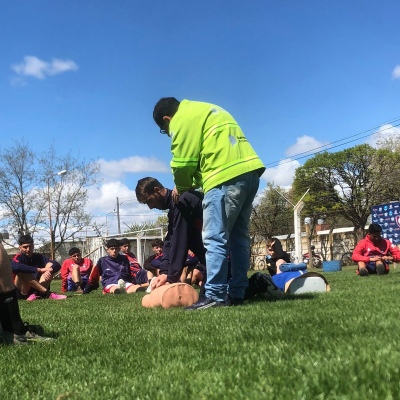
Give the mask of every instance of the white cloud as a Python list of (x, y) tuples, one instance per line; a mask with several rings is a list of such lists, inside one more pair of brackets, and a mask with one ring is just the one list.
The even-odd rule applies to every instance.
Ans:
[(301, 154), (299, 153), (314, 152), (321, 147), (327, 145), (328, 143), (324, 143), (319, 141), (312, 137), (307, 135), (303, 135), (303, 136), (297, 138), (296, 143), (288, 148), (286, 149), (285, 154), (289, 157), (295, 156)]
[(295, 171), (301, 164), (295, 160), (286, 159), (280, 161), (278, 166), (270, 168), (267, 168), (263, 175), (262, 174), (262, 179), (266, 181), (272, 183), (276, 186), (280, 186), (286, 188), (290, 187), (292, 184), (294, 179)]
[(119, 181), (109, 181), (111, 182), (104, 183), (98, 187), (89, 187), (88, 192), (89, 198), (87, 211), (91, 213), (103, 213), (110, 212), (116, 209), (116, 197), (127, 198), (131, 198), (136, 199), (135, 192), (129, 189), (126, 185)]
[(94, 216), (93, 221), (103, 226), (103, 234), (118, 234), (118, 220), (116, 211), (117, 207), (117, 195), (119, 200), (120, 226), (121, 232), (127, 231), (127, 226), (145, 221), (154, 221), (163, 213), (158, 210), (150, 210), (146, 205), (138, 203), (134, 190), (130, 190), (125, 184), (119, 181), (114, 181), (105, 183), (98, 187), (90, 187), (88, 190), (88, 201), (86, 211)]
[(395, 79), (400, 79), (400, 65), (396, 65), (396, 66), (392, 72), (392, 78)]
[(101, 168), (101, 173), (106, 176), (112, 178), (118, 178), (122, 176), (127, 173), (152, 172), (169, 172), (170, 168), (162, 162), (153, 157), (147, 158), (145, 157), (135, 156), (124, 158), (125, 159), (108, 161), (101, 159), (99, 161)]
[(35, 56), (25, 56), (24, 61), (18, 64), (11, 65), (11, 68), (17, 75), (22, 76), (33, 77), (39, 79), (44, 79), (48, 76), (52, 76), (63, 73), (69, 71), (76, 71), (78, 68), (77, 64), (74, 61), (70, 60), (53, 59), (51, 62), (48, 62), (41, 60)]

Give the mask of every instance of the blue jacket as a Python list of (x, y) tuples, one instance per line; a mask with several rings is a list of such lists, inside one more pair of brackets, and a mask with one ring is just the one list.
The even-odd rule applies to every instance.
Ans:
[(112, 284), (117, 284), (119, 279), (123, 279), (125, 282), (129, 282), (133, 283), (133, 278), (131, 274), (130, 265), (128, 258), (124, 255), (118, 254), (116, 258), (113, 258), (108, 255), (99, 259), (89, 279), (88, 286), (94, 281), (98, 280), (99, 274), (102, 278), (102, 283), (103, 287)]
[(57, 272), (61, 269), (61, 265), (57, 261), (51, 260), (45, 256), (39, 253), (33, 253), (31, 258), (23, 254), (19, 253), (14, 256), (11, 264), (13, 273), (31, 273), (36, 274), (38, 273), (37, 268), (44, 268), (46, 264), (50, 262), (52, 265), (53, 273)]

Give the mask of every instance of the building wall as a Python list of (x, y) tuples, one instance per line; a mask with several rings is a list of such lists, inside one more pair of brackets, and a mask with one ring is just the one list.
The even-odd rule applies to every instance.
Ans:
[[(352, 252), (355, 246), (353, 232), (353, 228), (339, 228), (332, 231), (332, 251), (330, 247), (329, 230), (323, 230), (319, 231), (312, 237), (311, 244), (315, 246), (315, 251), (323, 256), (323, 260), (341, 260), (342, 256), (346, 253)], [(265, 239), (261, 240), (255, 240), (251, 249), (251, 268), (256, 270), (260, 269), (264, 269), (265, 263), (265, 257), (268, 253)], [(293, 262), (302, 262), (302, 260), (295, 260), (294, 237), (293, 233), (288, 239), (288, 235), (284, 235), (276, 236), (282, 243), (283, 250), (289, 253)], [(307, 252), (307, 238), (305, 233), (303, 232), (301, 237), (302, 249), (301, 253), (304, 254)]]

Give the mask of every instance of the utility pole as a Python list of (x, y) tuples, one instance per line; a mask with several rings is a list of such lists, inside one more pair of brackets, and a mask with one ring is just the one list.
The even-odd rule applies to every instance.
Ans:
[(117, 205), (116, 209), (117, 213), (118, 230), (118, 234), (121, 234), (120, 219), (120, 206), (119, 199), (120, 198), (116, 197)]

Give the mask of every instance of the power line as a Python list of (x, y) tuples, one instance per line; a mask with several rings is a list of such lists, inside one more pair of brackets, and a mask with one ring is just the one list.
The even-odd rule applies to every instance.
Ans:
[[(345, 145), (378, 133), (391, 129), (395, 127), (400, 126), (400, 123), (392, 125), (395, 122), (400, 121), (400, 116), (394, 119), (384, 123), (378, 126), (344, 138), (339, 140), (334, 141), (328, 144), (320, 146), (310, 150), (296, 154), (296, 155), (282, 159), (281, 160), (268, 163), (265, 164), (266, 167), (270, 166), (270, 167), (287, 163), (321, 153), (328, 150)], [(384, 129), (380, 129), (380, 127), (387, 124), (391, 124), (391, 126)], [(365, 133), (373, 131), (374, 132), (365, 135)], [(350, 140), (347, 139), (357, 137), (357, 138)], [(341, 144), (333, 145), (336, 143), (340, 143)], [(379, 131), (377, 132), (377, 128)]]

